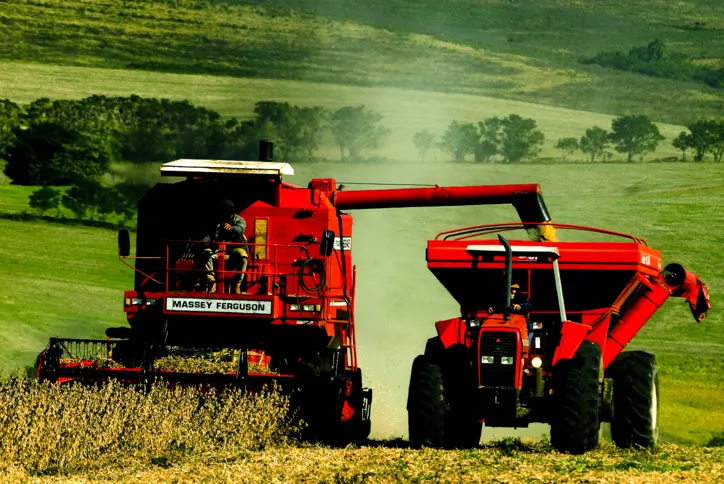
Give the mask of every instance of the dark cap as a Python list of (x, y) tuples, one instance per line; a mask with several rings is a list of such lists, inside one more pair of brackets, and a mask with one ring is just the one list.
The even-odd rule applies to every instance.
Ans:
[(227, 208), (227, 207), (232, 210), (234, 210), (235, 206), (233, 201), (227, 199), (220, 201), (220, 207)]

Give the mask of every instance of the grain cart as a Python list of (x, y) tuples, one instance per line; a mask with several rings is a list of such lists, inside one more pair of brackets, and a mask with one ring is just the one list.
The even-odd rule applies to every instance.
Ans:
[[(678, 264), (662, 265), (661, 255), (639, 237), (588, 227), (550, 223), (556, 234), (580, 234), (603, 233), (615, 240), (599, 242), (507, 240), (504, 235), (526, 228), (525, 224), (510, 223), (472, 227), (445, 232), (427, 243), (427, 263), (429, 269), (461, 306), (461, 316), (435, 323), (438, 336), (428, 340), (425, 351), (413, 361), (408, 398), (409, 437), (414, 444), (445, 447), (467, 447), (479, 444), (482, 424), (492, 427), (526, 427), (533, 422), (549, 423), (552, 446), (562, 452), (582, 453), (599, 445), (600, 422), (610, 422), (613, 441), (620, 447), (655, 447), (659, 433), (658, 405), (659, 389), (655, 356), (641, 351), (621, 352), (647, 321), (670, 296), (686, 298), (696, 321), (702, 322), (710, 305), (705, 283)], [(511, 311), (511, 285), (517, 284), (533, 303), (528, 313)]]
[[(131, 257), (129, 232), (119, 232), (119, 259), (135, 271), (134, 289), (125, 291), (122, 304), (130, 327), (108, 328), (106, 341), (53, 338), (37, 359), (38, 378), (58, 382), (94, 383), (112, 378), (131, 384), (161, 379), (168, 383), (255, 391), (274, 381), (292, 392), (314, 439), (343, 442), (364, 440), (370, 432), (371, 389), (365, 388), (357, 358), (354, 317), (356, 270), (352, 262), (353, 219), (345, 210), (401, 207), (514, 203), (523, 221), (533, 221), (532, 230), (548, 220), (538, 185), (439, 187), (343, 191), (330, 178), (314, 178), (306, 188), (283, 182), (283, 177), (295, 173), (289, 164), (272, 161), (272, 143), (261, 143), (259, 161), (178, 160), (161, 166), (161, 176), (180, 177), (185, 181), (157, 184), (139, 201), (135, 256)], [(246, 243), (201, 243), (205, 227), (214, 220), (212, 211), (222, 199), (230, 199), (246, 223)], [(200, 284), (209, 266), (197, 264), (202, 247), (220, 251), (212, 270), (216, 275), (214, 284)], [(243, 246), (247, 256), (245, 268), (230, 270), (232, 249)]]

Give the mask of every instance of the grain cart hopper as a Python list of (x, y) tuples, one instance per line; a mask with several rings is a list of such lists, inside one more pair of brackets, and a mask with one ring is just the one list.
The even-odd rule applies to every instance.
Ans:
[[(710, 306), (707, 290), (701, 280), (678, 264), (662, 265), (661, 255), (641, 239), (634, 236), (581, 226), (550, 224), (558, 235), (581, 234), (606, 234), (615, 240), (600, 242), (507, 240), (504, 235), (523, 228), (520, 223), (472, 227), (439, 234), (427, 247), (427, 267), (461, 306), (461, 316), (435, 323), (438, 336), (428, 340), (424, 353), (413, 361), (407, 406), (410, 440), (419, 445), (462, 447), (478, 445), (482, 426), (518, 428), (534, 422), (550, 423), (551, 446), (563, 452), (582, 453), (599, 445), (600, 422), (610, 422), (613, 441), (620, 447), (654, 447), (658, 439), (658, 374), (654, 355), (640, 351), (621, 352), (669, 296), (686, 298), (696, 321), (701, 322)], [(511, 285), (516, 283), (531, 301), (530, 311), (511, 311)]]
[[(315, 439), (347, 441), (365, 439), (370, 430), (371, 390), (362, 387), (362, 375), (357, 358), (354, 317), (356, 270), (352, 262), (353, 218), (344, 210), (376, 208), (513, 203), (525, 221), (548, 222), (538, 185), (441, 187), (347, 191), (337, 190), (335, 179), (313, 179), (307, 187), (297, 187), (281, 180), (294, 172), (290, 165), (272, 161), (270, 142), (260, 144), (260, 161), (179, 160), (162, 165), (161, 175), (186, 178), (180, 182), (157, 184), (139, 201), (135, 255), (131, 257), (129, 232), (119, 232), (119, 258), (135, 270), (134, 289), (124, 292), (124, 309), (130, 327), (108, 328), (108, 340), (52, 339), (37, 361), (37, 377), (48, 381), (92, 383), (112, 378), (132, 384), (162, 379), (169, 383), (220, 388), (237, 387), (251, 392), (273, 381), (292, 390)], [(203, 245), (200, 241), (220, 200), (230, 199), (246, 224), (247, 267), (234, 271), (228, 270), (229, 260), (220, 256), (214, 268), (216, 284), (199, 286), (197, 279), (207, 273), (195, 263)], [(226, 253), (241, 244), (228, 243), (207, 245)]]

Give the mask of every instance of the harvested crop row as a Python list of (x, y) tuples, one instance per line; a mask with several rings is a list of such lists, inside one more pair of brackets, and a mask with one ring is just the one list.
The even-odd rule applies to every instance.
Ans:
[[(180, 482), (289, 482), (312, 483), (367, 482), (376, 483), (413, 482), (578, 483), (637, 483), (720, 482), (724, 467), (724, 449), (666, 445), (657, 453), (642, 451), (621, 451), (610, 444), (583, 456), (574, 456), (555, 453), (545, 441), (529, 444), (509, 440), (492, 444), (476, 450), (462, 451), (417, 450), (387, 444), (361, 448), (333, 449), (321, 447), (302, 447), (268, 448), (262, 451), (225, 453), (187, 458), (171, 466), (102, 469), (97, 472), (73, 475), (74, 482), (84, 483), (99, 482), (163, 483)], [(5, 475), (16, 481), (29, 477), (21, 469), (7, 471)], [(38, 479), (31, 482), (60, 482), (54, 478)]]
[(289, 399), (274, 390), (246, 395), (229, 391), (219, 396), (212, 397), (193, 389), (171, 388), (155, 385), (146, 391), (125, 387), (114, 381), (98, 388), (46, 384), (24, 379), (11, 379), (0, 384), (0, 454), (5, 465), (13, 464), (32, 474), (61, 473), (88, 470), (128, 463), (144, 464), (164, 462), (184, 456), (212, 452), (255, 450), (286, 444), (297, 429), (289, 415)]

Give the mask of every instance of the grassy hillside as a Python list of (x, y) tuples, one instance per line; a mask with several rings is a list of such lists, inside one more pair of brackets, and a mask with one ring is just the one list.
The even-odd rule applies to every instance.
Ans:
[[(540, 182), (554, 221), (598, 226), (639, 235), (662, 253), (666, 263), (677, 261), (698, 274), (709, 286), (713, 310), (703, 325), (696, 324), (683, 300), (669, 300), (634, 340), (631, 347), (656, 353), (661, 367), (661, 406), (662, 432), (672, 440), (705, 443), (723, 431), (724, 385), (719, 377), (724, 345), (717, 336), (724, 330), (724, 318), (719, 308), (724, 304), (724, 266), (719, 249), (724, 242), (721, 232), (722, 219), (713, 207), (724, 206), (724, 165), (699, 164), (528, 166), (468, 166), (442, 171), (439, 165), (342, 166), (338, 164), (296, 165), (297, 174), (289, 180), (303, 186), (313, 176), (330, 176), (348, 184), (348, 189), (362, 188), (349, 182), (437, 183), (454, 185)], [(425, 241), (443, 230), (467, 225), (517, 220), (511, 206), (356, 211), (353, 240), (359, 279), (357, 305), (359, 355), (367, 383), (374, 388), (373, 431), (379, 438), (406, 434), (405, 401), (411, 361), (423, 350), (425, 340), (434, 335), (434, 321), (454, 316), (459, 309), (424, 266)], [(0, 220), (0, 233), (5, 241), (0, 248), (0, 339), (7, 342), (0, 350), (0, 367), (32, 365), (33, 357), (43, 348), (49, 335), (102, 337), (104, 328), (124, 323), (120, 295), (132, 283), (131, 272), (115, 259), (115, 233), (107, 230)], [(0, 200), (21, 210), (22, 188), (3, 186)], [(536, 426), (514, 434), (539, 437), (546, 429)], [(501, 434), (485, 429), (485, 436)]]
[[(397, 161), (413, 162), (418, 158), (411, 139), (416, 132), (426, 129), (440, 137), (452, 120), (475, 123), (491, 116), (506, 116), (512, 113), (535, 119), (547, 138), (541, 157), (560, 157), (560, 152), (553, 147), (559, 138), (572, 136), (578, 138), (594, 125), (610, 130), (612, 116), (492, 97), (418, 91), (384, 87), (365, 87), (297, 81), (189, 75), (6, 62), (0, 62), (0, 98), (8, 98), (21, 103), (29, 103), (41, 96), (76, 99), (96, 94), (120, 96), (135, 94), (147, 97), (164, 97), (176, 100), (186, 100), (215, 110), (224, 115), (244, 119), (252, 116), (253, 104), (261, 100), (275, 100), (303, 106), (322, 106), (333, 110), (348, 105), (363, 104), (385, 116), (382, 123), (391, 130), (390, 136), (371, 154)], [(659, 129), (666, 138), (648, 158), (680, 156), (680, 152), (671, 146), (671, 141), (683, 130), (681, 126), (661, 124)], [(339, 151), (328, 134), (318, 154), (332, 160), (339, 159)], [(449, 154), (433, 153), (427, 156), (429, 161), (450, 159)], [(614, 159), (622, 159), (623, 155), (615, 153)]]
[[(698, 116), (721, 116), (724, 92), (697, 83), (649, 78), (580, 64), (580, 60), (602, 51), (628, 49), (660, 37), (673, 51), (713, 64), (719, 63), (724, 45), (724, 6), (716, 0), (686, 0), (674, 3), (663, 0), (592, 2), (569, 0), (461, 0), (443, 5), (429, 0), (356, 0), (340, 3), (335, 0), (196, 1), (190, 0), (107, 2), (100, 0), (5, 0), (0, 17), (0, 59), (69, 65), (212, 74), (371, 86), (384, 86), (485, 95), (611, 114), (645, 113), (662, 122), (685, 123)], [(706, 22), (706, 29), (692, 30), (693, 22)]]

